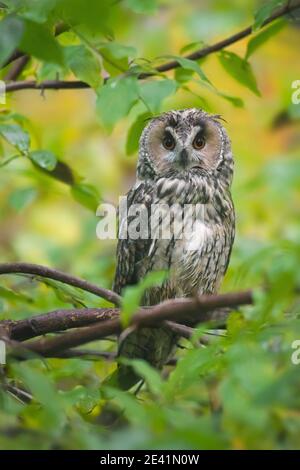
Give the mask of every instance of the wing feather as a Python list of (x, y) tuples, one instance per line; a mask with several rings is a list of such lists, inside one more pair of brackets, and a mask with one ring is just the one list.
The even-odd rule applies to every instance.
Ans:
[[(128, 237), (124, 239), (119, 238), (117, 248), (117, 263), (115, 277), (113, 285), (113, 290), (119, 294), (125, 286), (135, 284), (139, 281), (136, 267), (139, 262), (146, 258), (150, 247), (151, 239), (140, 239), (134, 240)], [(149, 228), (150, 212), (153, 199), (154, 187), (153, 182), (147, 181), (142, 181), (133, 187), (127, 194), (127, 214), (132, 204), (144, 204), (148, 212), (148, 230)], [(127, 218), (128, 227), (135, 216), (128, 217)], [(119, 226), (124, 222), (119, 219)]]

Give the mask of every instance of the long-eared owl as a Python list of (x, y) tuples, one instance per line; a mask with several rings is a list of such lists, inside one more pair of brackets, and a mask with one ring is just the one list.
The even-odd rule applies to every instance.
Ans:
[[(145, 291), (141, 305), (150, 306), (167, 299), (192, 296), (196, 294), (212, 294), (217, 292), (228, 265), (235, 233), (235, 214), (230, 192), (234, 164), (230, 141), (218, 115), (210, 115), (202, 110), (194, 108), (167, 112), (151, 120), (145, 128), (140, 139), (139, 153), (136, 182), (127, 195), (127, 205), (142, 204), (148, 209), (148, 226), (153, 225), (151, 207), (160, 205), (163, 209), (157, 221), (162, 222), (167, 218), (166, 207), (172, 206), (178, 209), (171, 212), (171, 236), (164, 238), (149, 233), (148, 238), (119, 238), (117, 250), (117, 265), (113, 289), (119, 294), (124, 287), (137, 283), (150, 272), (164, 270), (168, 272), (167, 278), (160, 287), (151, 287)], [(119, 356), (130, 358), (141, 358), (160, 369), (170, 356), (177, 341), (176, 335), (165, 327), (153, 328), (144, 327), (133, 331), (125, 332), (119, 339)], [(118, 371), (118, 383), (123, 388), (129, 388), (139, 380), (131, 368), (120, 364)], [(185, 211), (179, 210), (186, 207), (198, 207), (192, 226), (192, 230), (186, 237), (184, 230), (187, 220)], [(174, 226), (179, 213), (181, 220), (185, 220), (181, 233), (175, 233)]]

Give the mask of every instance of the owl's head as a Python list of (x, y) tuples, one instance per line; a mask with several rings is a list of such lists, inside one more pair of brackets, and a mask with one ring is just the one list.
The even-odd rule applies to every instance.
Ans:
[(191, 172), (196, 169), (207, 173), (215, 170), (222, 173), (230, 185), (233, 167), (233, 161), (229, 138), (224, 128), (219, 120), (219, 116), (209, 114), (199, 109), (192, 108), (167, 112), (151, 120), (142, 133), (140, 141), (139, 159), (137, 171), (139, 179), (145, 179), (166, 176), (186, 177)]

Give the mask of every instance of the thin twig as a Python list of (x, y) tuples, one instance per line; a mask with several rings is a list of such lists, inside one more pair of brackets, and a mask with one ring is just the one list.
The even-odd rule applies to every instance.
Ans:
[(120, 296), (112, 291), (98, 286), (87, 281), (63, 272), (37, 264), (23, 263), (4, 263), (0, 265), (0, 274), (28, 274), (52, 279), (76, 287), (112, 302), (115, 305), (120, 305)]
[[(11, 92), (24, 89), (78, 89), (89, 88), (88, 84), (82, 81), (71, 81), (50, 80), (39, 83), (35, 81), (21, 81), (7, 84), (6, 89), (7, 92)], [(220, 51), (229, 46), (252, 34), (252, 24), (246, 28), (231, 36), (212, 45), (200, 49), (184, 57), (190, 60), (198, 60), (216, 52)], [(277, 19), (300, 8), (300, 0), (292, 5), (288, 3), (275, 11), (270, 17), (266, 19), (262, 25), (263, 27), (271, 23)], [(156, 73), (166, 72), (177, 68), (181, 66), (179, 62), (175, 60), (157, 66), (153, 72), (140, 73), (137, 78), (142, 79), (148, 78)], [(23, 54), (17, 51), (11, 57), (7, 62), (8, 63), (22, 56)]]
[(18, 81), (7, 84), (6, 85), (5, 91), (8, 92), (16, 91), (24, 89), (34, 89), (39, 90), (52, 89), (56, 90), (63, 89), (80, 89), (91, 88), (88, 84), (82, 81), (48, 80), (39, 83), (33, 80), (29, 81), (25, 80), (23, 81)]
[(30, 59), (30, 55), (25, 54), (17, 59), (13, 65), (11, 67), (7, 73), (4, 78), (5, 81), (12, 81), (16, 80), (26, 66)]
[(102, 358), (109, 361), (112, 361), (116, 359), (116, 353), (103, 351), (99, 351), (86, 349), (70, 349), (59, 353), (53, 354), (50, 357), (65, 359), (68, 358), (85, 358), (89, 360), (92, 360)]
[(192, 327), (184, 325), (171, 321), (165, 321), (165, 324), (174, 332), (178, 334), (182, 337), (185, 338), (190, 339), (194, 332), (194, 330)]
[(33, 398), (31, 394), (30, 394), (26, 391), (16, 386), (10, 384), (6, 384), (3, 388), (15, 398), (24, 404), (25, 403), (29, 403), (31, 402)]
[[(194, 52), (186, 56), (187, 59), (194, 60), (198, 60), (211, 54), (219, 51), (239, 41), (252, 34), (253, 30), (253, 26), (251, 25), (231, 36), (212, 45), (205, 47)], [(261, 27), (262, 28), (267, 25), (279, 18), (299, 8), (300, 8), (300, 2), (296, 2), (294, 5), (290, 5), (288, 1), (287, 4), (283, 6), (278, 9), (264, 21)], [(160, 72), (164, 72), (180, 67), (180, 64), (175, 60), (161, 65), (155, 69)], [(144, 78), (152, 74), (145, 74), (139, 78)]]

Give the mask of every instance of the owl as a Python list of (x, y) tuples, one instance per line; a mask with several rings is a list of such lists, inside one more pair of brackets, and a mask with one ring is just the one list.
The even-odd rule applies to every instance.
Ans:
[[(170, 236), (164, 238), (150, 233), (148, 237), (119, 238), (117, 249), (117, 264), (113, 289), (120, 295), (124, 287), (136, 284), (144, 278), (148, 273), (162, 270), (168, 273), (167, 278), (160, 287), (154, 286), (145, 291), (141, 305), (151, 306), (167, 299), (191, 297), (197, 294), (213, 294), (217, 292), (228, 265), (235, 233), (235, 213), (230, 191), (234, 164), (230, 141), (218, 115), (212, 115), (200, 109), (192, 108), (167, 112), (151, 120), (143, 131), (140, 139), (136, 178), (136, 182), (127, 194), (127, 204), (129, 208), (136, 204), (142, 204), (147, 210), (149, 227), (156, 228), (168, 218), (171, 227)], [(135, 330), (126, 330), (120, 337), (119, 342), (118, 355), (124, 358), (138, 358), (143, 359), (158, 369), (162, 368), (174, 350), (179, 337), (166, 327), (143, 327)], [(124, 389), (129, 389), (140, 380), (131, 367), (121, 362), (117, 371), (118, 385)], [(183, 229), (191, 222), (183, 209), (195, 207), (190, 232)], [(152, 207), (163, 207), (162, 211), (154, 224)], [(180, 225), (176, 224), (178, 218), (185, 221)], [(182, 228), (176, 234), (175, 225)]]

